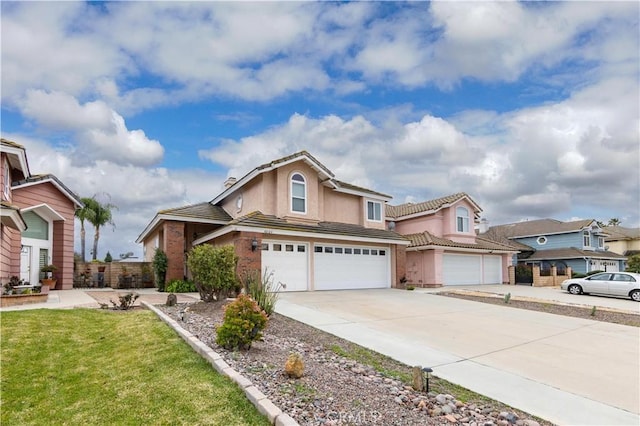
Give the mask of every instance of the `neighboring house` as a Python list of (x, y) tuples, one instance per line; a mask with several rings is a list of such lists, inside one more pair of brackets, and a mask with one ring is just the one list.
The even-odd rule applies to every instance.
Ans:
[(542, 219), (489, 227), (486, 233), (480, 235), (485, 238), (502, 243), (515, 243), (520, 250), (517, 260), (519, 264), (538, 265), (543, 270), (547, 270), (554, 265), (561, 269), (568, 266), (575, 272), (584, 273), (597, 270), (610, 271), (623, 271), (626, 258), (622, 255), (606, 250), (605, 246), (606, 228), (601, 228), (594, 219), (565, 222), (552, 219)]
[(257, 167), (240, 179), (228, 178), (222, 192), (209, 202), (160, 211), (138, 237), (137, 242), (142, 243), (145, 260), (151, 260), (157, 248), (164, 250), (168, 258), (167, 280), (187, 276), (186, 255), (193, 246), (206, 243), (218, 246), (232, 244), (239, 258), (238, 272), (268, 270), (274, 272), (274, 282), (286, 284), (284, 291), (292, 291), (395, 287), (405, 275), (405, 247), (410, 243), (397, 233), (385, 229), (385, 205), (392, 197), (337, 180), (332, 172), (306, 151), (302, 151)]
[(602, 229), (607, 235), (605, 238), (605, 248), (612, 252), (626, 256), (630, 256), (640, 254), (640, 228), (630, 228), (618, 226), (607, 226)]
[(1, 139), (2, 213), (0, 268), (0, 279), (3, 283), (13, 276), (17, 276), (35, 285), (42, 277), (40, 270), (43, 265), (52, 264), (58, 268), (54, 275), (57, 280), (57, 289), (69, 289), (73, 287), (74, 247), (74, 225), (75, 209), (83, 207), (80, 199), (53, 175), (30, 175), (25, 147), (11, 141)]
[(510, 246), (476, 236), (475, 225), (482, 210), (466, 193), (458, 193), (433, 200), (417, 203), (408, 203), (396, 206), (387, 205), (386, 212), (389, 229), (393, 229), (412, 242), (407, 249), (406, 260), (406, 273), (407, 285), (426, 287), (437, 287), (445, 285), (490, 284), (509, 283), (508, 268), (511, 264), (511, 260), (517, 250)]

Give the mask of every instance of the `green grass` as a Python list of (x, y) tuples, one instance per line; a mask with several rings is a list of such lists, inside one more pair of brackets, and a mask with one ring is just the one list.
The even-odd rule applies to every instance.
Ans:
[(76, 309), (72, 310), (42, 310), (5, 312), (0, 315), (1, 354), (1, 424), (40, 425), (62, 424), (121, 425), (153, 424), (158, 425), (269, 425), (267, 418), (259, 414), (235, 383), (214, 371), (209, 364), (196, 354), (170, 329), (148, 311), (120, 312)]

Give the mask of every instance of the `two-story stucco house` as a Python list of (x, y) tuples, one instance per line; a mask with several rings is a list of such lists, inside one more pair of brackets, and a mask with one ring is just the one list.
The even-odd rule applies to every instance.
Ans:
[(607, 235), (605, 238), (605, 247), (608, 247), (609, 251), (626, 256), (631, 256), (640, 254), (640, 228), (631, 228), (619, 226), (607, 226), (603, 229)]
[(490, 227), (482, 236), (491, 240), (506, 243), (513, 242), (517, 243), (520, 250), (518, 257), (518, 263), (537, 265), (544, 269), (548, 269), (553, 265), (560, 268), (568, 266), (575, 272), (584, 273), (597, 270), (610, 271), (619, 271), (624, 269), (625, 256), (609, 251), (605, 248), (606, 229), (601, 228), (596, 221), (591, 219), (567, 222), (560, 221), (553, 219), (539, 219)]
[(406, 256), (406, 273), (407, 285), (426, 287), (437, 287), (445, 285), (489, 284), (508, 283), (508, 268), (511, 264), (512, 256), (518, 251), (512, 247), (476, 236), (475, 225), (482, 210), (466, 193), (458, 193), (436, 199), (417, 203), (408, 203), (396, 206), (387, 205), (386, 214), (389, 227), (410, 240)]
[(143, 244), (145, 260), (152, 260), (156, 248), (164, 249), (168, 258), (167, 280), (187, 276), (186, 255), (193, 246), (201, 244), (233, 245), (239, 258), (238, 271), (268, 269), (274, 273), (274, 280), (285, 285), (284, 291), (372, 288), (387, 288), (396, 286), (405, 275), (405, 248), (410, 241), (385, 227), (385, 205), (392, 198), (387, 195), (337, 180), (332, 172), (306, 151), (301, 152), (258, 166), (240, 179), (228, 178), (223, 191), (209, 202), (160, 211), (140, 234), (137, 241)]
[(0, 163), (2, 190), (1, 212), (2, 218), (0, 233), (1, 248), (0, 253), (0, 280), (4, 283), (12, 276), (17, 276), (34, 285), (43, 277), (39, 269), (44, 265), (53, 264), (58, 268), (54, 275), (57, 280), (57, 289), (69, 289), (73, 287), (74, 227), (75, 209), (83, 207), (80, 199), (53, 175), (30, 175), (25, 148), (21, 145), (5, 139), (1, 139)]

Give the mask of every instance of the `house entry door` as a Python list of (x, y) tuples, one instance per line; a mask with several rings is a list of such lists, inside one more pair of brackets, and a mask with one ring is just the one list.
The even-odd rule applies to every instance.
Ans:
[(25, 246), (23, 245), (21, 250), (20, 261), (20, 279), (25, 280), (23, 281), (28, 282), (31, 280), (30, 276), (31, 254), (32, 250), (31, 246)]

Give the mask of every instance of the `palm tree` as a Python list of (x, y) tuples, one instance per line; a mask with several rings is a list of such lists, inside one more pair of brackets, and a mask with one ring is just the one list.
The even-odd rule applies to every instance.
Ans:
[(620, 226), (621, 222), (619, 218), (614, 218), (616, 217), (609, 219), (608, 224), (608, 226)]
[(96, 204), (93, 209), (94, 214), (88, 219), (95, 229), (92, 259), (95, 260), (97, 259), (97, 250), (98, 242), (100, 235), (100, 227), (109, 224), (115, 227), (115, 225), (112, 219), (112, 210), (118, 207), (110, 203), (105, 203), (103, 204), (96, 200)]
[(91, 222), (95, 214), (94, 210), (97, 202), (94, 198), (84, 197), (80, 199), (84, 205), (82, 208), (75, 211), (75, 217), (79, 219), (81, 226), (80, 234), (81, 240), (81, 256), (82, 262), (85, 262), (85, 254), (86, 250), (85, 239), (86, 234), (85, 229), (85, 220)]

